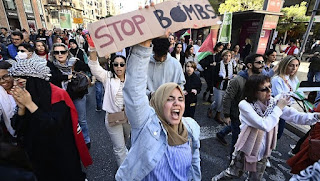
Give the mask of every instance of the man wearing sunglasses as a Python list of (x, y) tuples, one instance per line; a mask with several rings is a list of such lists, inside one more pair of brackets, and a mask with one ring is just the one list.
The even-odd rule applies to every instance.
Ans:
[(247, 69), (243, 71), (240, 71), (236, 77), (230, 80), (230, 82), (226, 90), (226, 94), (223, 98), (223, 107), (224, 121), (230, 126), (227, 126), (216, 135), (218, 140), (226, 145), (227, 143), (223, 137), (228, 134), (231, 129), (232, 135), (232, 142), (231, 146), (230, 159), (232, 159), (231, 155), (234, 150), (234, 146), (238, 138), (240, 131), (239, 109), (238, 105), (242, 98), (245, 83), (249, 77), (256, 74), (260, 74), (264, 68), (264, 62), (263, 55), (257, 54), (252, 54), (247, 56), (245, 60), (245, 64)]

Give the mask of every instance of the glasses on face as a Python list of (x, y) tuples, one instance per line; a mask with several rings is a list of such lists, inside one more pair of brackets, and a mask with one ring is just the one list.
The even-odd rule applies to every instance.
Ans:
[(124, 67), (125, 65), (125, 63), (113, 63), (114, 68), (115, 67), (119, 67), (120, 64), (120, 67)]
[(27, 51), (23, 50), (18, 50), (18, 52), (22, 52), (23, 53)]
[(61, 55), (59, 54), (63, 55), (67, 53), (67, 50), (63, 50), (65, 51), (53, 51), (54, 55)]
[(11, 79), (10, 75), (6, 74), (4, 75), (1, 77), (0, 76), (0, 81), (9, 81)]
[(271, 85), (269, 86), (259, 90), (257, 91), (264, 92), (271, 92)]
[(263, 61), (257, 61), (253, 62), (256, 63), (260, 65), (265, 64), (265, 62)]

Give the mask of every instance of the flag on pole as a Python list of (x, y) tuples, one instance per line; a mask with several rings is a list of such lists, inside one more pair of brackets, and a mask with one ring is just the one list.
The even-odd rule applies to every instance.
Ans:
[(210, 33), (205, 40), (201, 46), (198, 52), (199, 54), (197, 56), (198, 61), (200, 61), (208, 56), (213, 54), (214, 53), (213, 50), (214, 44), (216, 43), (217, 29), (211, 29)]
[(191, 34), (191, 29), (187, 30), (183, 35), (182, 34), (180, 38), (184, 37), (185, 36), (190, 36)]

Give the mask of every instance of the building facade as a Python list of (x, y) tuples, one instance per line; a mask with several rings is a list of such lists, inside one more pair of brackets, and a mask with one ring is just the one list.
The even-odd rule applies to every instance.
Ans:
[(0, 25), (9, 29), (13, 30), (20, 29), (24, 29), (28, 31), (30, 31), (30, 29), (36, 30), (37, 29), (43, 28), (47, 28), (47, 23), (45, 19), (44, 11), (44, 7), (41, 1), (39, 0), (0, 0)]

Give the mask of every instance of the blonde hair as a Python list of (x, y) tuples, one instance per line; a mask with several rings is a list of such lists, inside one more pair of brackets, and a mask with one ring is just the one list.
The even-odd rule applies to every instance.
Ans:
[(221, 55), (223, 58), (226, 54), (230, 53), (232, 56), (232, 52), (229, 50), (224, 50)]
[[(299, 62), (299, 66), (301, 62), (299, 58), (295, 56), (287, 56), (281, 60), (278, 65), (278, 69), (276, 70), (276, 74), (281, 77), (283, 78), (287, 75), (286, 70), (287, 72), (287, 68), (289, 65), (293, 60), (298, 60)], [(290, 76), (290, 79), (292, 79), (296, 76), (297, 72), (294, 75)]]

